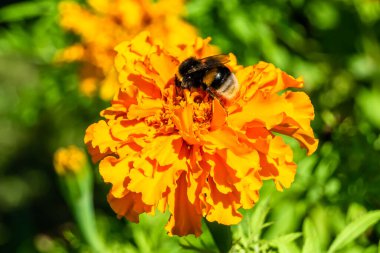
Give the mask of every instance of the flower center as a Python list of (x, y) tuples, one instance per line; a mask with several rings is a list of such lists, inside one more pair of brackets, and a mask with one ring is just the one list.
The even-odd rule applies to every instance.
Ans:
[[(191, 93), (190, 100), (191, 98), (190, 103), (192, 103), (193, 109), (193, 122), (198, 125), (202, 128), (208, 128), (210, 125), (211, 120), (212, 116), (212, 105), (208, 95), (204, 96), (205, 95), (201, 95), (197, 92)], [(186, 102), (189, 103), (189, 101)]]
[(191, 91), (187, 89), (183, 89), (177, 88), (174, 104), (175, 110), (179, 109), (184, 108), (189, 105), (192, 107), (193, 115), (192, 114), (193, 123), (197, 129), (205, 129), (209, 128), (211, 122), (212, 116), (212, 100), (208, 93), (200, 89)]
[[(177, 87), (171, 86), (164, 91), (164, 100), (165, 102), (163, 110), (155, 115), (146, 118), (146, 123), (151, 126), (155, 127), (160, 133), (172, 133), (180, 130), (174, 125), (173, 117), (182, 117), (177, 114), (180, 113), (192, 113), (192, 127), (194, 132), (209, 129), (212, 118), (212, 99), (208, 93), (202, 90), (196, 90), (190, 91), (186, 89), (182, 89)], [(189, 117), (184, 115), (182, 116), (187, 118)]]

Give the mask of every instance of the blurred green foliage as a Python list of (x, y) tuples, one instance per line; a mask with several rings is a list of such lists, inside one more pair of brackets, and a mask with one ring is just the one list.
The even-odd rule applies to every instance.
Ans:
[[(251, 65), (260, 60), (271, 62), (294, 76), (304, 75), (305, 87), (315, 107), (316, 117), (313, 126), (320, 141), (319, 150), (309, 158), (295, 145), (297, 162), (299, 167), (294, 185), (283, 193), (276, 193), (271, 182), (266, 183), (261, 193), (262, 199), (257, 207), (244, 213), (246, 217), (241, 224), (233, 227), (234, 240), (233, 252), (346, 252), (378, 252), (380, 232), (378, 213), (372, 210), (380, 209), (380, 50), (380, 2), (376, 0), (255, 0), (189, 0), (187, 19), (197, 27), (203, 36), (211, 36), (214, 44), (220, 46), (224, 52), (234, 52), (243, 65)], [(108, 105), (104, 101), (86, 98), (78, 93), (77, 64), (56, 65), (51, 62), (58, 50), (79, 39), (64, 32), (58, 26), (57, 0), (35, 0), (0, 2), (0, 252), (89, 252), (60, 193), (52, 165), (52, 154), (58, 147), (70, 144), (82, 145), (84, 131), (89, 124), (97, 120), (99, 111)], [(215, 252), (216, 248), (206, 227), (200, 239), (167, 237), (163, 228), (168, 214), (153, 217), (143, 216), (139, 225), (117, 220), (106, 201), (107, 188), (96, 173), (95, 205), (99, 229), (111, 252), (182, 252), (185, 248), (203, 252)]]

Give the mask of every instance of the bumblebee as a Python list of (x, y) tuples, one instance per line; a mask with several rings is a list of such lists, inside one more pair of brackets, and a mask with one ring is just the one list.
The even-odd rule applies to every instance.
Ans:
[(185, 89), (200, 88), (209, 93), (212, 98), (216, 98), (220, 101), (221, 98), (228, 100), (234, 98), (239, 88), (238, 82), (235, 76), (225, 64), (230, 60), (228, 55), (221, 54), (199, 59), (192, 57), (188, 58), (181, 63), (175, 76), (175, 83), (178, 88)]

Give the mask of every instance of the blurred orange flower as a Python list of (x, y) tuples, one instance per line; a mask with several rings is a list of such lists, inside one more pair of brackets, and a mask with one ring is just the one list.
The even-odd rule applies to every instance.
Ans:
[(162, 39), (164, 43), (168, 46), (177, 44), (181, 41), (192, 40), (197, 37), (195, 28), (181, 19), (181, 15), (184, 11), (184, 4), (182, 0), (160, 0), (155, 3), (150, 0), (87, 0), (88, 7), (81, 6), (77, 3), (68, 1), (62, 2), (59, 7), (61, 18), (60, 22), (62, 27), (75, 33), (80, 36), (81, 42), (65, 49), (58, 56), (58, 61), (80, 61), (84, 63), (81, 73), (80, 91), (87, 96), (92, 96), (98, 92), (100, 96), (103, 100), (110, 100), (113, 96), (118, 88), (117, 75), (114, 69), (113, 63), (116, 53), (113, 48), (122, 41), (130, 39), (141, 31), (146, 30), (150, 31), (155, 37)]
[(131, 221), (138, 222), (140, 213), (154, 213), (156, 209), (162, 212), (169, 211), (171, 216), (166, 228), (171, 235), (201, 234), (201, 220), (203, 216), (210, 222), (216, 221), (226, 225), (237, 224), (242, 218), (239, 208), (250, 209), (258, 200), (263, 180), (273, 179), (278, 191), (290, 186), (294, 179), (296, 169), (292, 150), (277, 133), (293, 137), (311, 154), (316, 150), (318, 143), (309, 124), (314, 117), (314, 109), (308, 96), (302, 91), (289, 91), (303, 87), (303, 79), (295, 79), (269, 63), (261, 62), (253, 66), (245, 67), (237, 65), (235, 57), (230, 53), (230, 62), (226, 64), (235, 74), (241, 87), (237, 97), (230, 103), (222, 106), (217, 99), (212, 99), (204, 90), (178, 90), (174, 83), (174, 77), (180, 63), (190, 56), (201, 58), (215, 54), (215, 48), (209, 45), (209, 39), (204, 40), (197, 38), (194, 42), (167, 49), (145, 32), (117, 46), (116, 67), (122, 87), (112, 101), (112, 106), (100, 113), (105, 119), (88, 127), (84, 140), (95, 162), (101, 160), (99, 167), (104, 181), (113, 184), (108, 196), (108, 201), (115, 212)]
[(59, 175), (63, 175), (67, 173), (77, 173), (81, 171), (87, 164), (87, 160), (86, 155), (83, 150), (73, 145), (72, 145), (65, 148), (61, 148), (56, 151), (54, 155), (54, 166), (56, 171)]

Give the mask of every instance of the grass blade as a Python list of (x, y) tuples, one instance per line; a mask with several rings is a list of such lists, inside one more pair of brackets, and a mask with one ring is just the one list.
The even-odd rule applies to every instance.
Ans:
[(354, 240), (361, 234), (367, 230), (368, 228), (376, 223), (380, 220), (380, 210), (378, 211), (373, 211), (366, 214), (351, 223), (344, 228), (342, 232), (338, 235), (331, 245), (328, 251), (328, 253), (332, 253), (342, 248)]
[(303, 226), (304, 244), (302, 249), (302, 253), (310, 253), (308, 252), (320, 253), (320, 249), (319, 240), (316, 228), (312, 221), (308, 218), (304, 221)]

